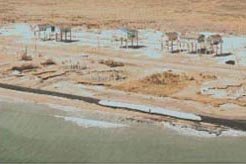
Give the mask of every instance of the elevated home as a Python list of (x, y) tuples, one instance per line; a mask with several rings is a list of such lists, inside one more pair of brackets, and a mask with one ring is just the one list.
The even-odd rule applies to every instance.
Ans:
[(223, 52), (223, 39), (221, 35), (217, 34), (216, 35), (212, 35), (208, 37), (206, 41), (207, 41), (207, 43), (210, 47), (212, 49), (212, 53), (215, 53), (216, 55), (218, 54), (222, 54)]
[[(72, 41), (72, 27), (67, 25), (61, 25), (59, 26), (60, 30), (60, 41), (68, 42)], [(59, 40), (58, 33), (56, 36), (56, 40), (58, 41)]]
[[(167, 33), (166, 34), (166, 38), (167, 36), (166, 41), (167, 47), (169, 52), (174, 52), (174, 43), (177, 42), (178, 42), (178, 33), (176, 32), (169, 32)], [(171, 51), (170, 49), (171, 47)]]
[(181, 34), (180, 39), (181, 43), (180, 41), (180, 47), (183, 51), (185, 49), (190, 53), (198, 53), (205, 49), (206, 49), (205, 46), (205, 35), (196, 33), (183, 33), (185, 34)]
[(46, 24), (39, 24), (35, 27), (34, 31), (34, 35), (38, 37), (40, 39), (44, 41), (49, 40), (55, 39), (53, 37), (57, 30), (57, 29), (54, 25)]
[[(138, 32), (137, 30), (129, 29), (122, 29), (120, 30), (123, 35), (120, 36), (121, 46), (122, 47), (126, 47), (127, 48), (131, 47), (132, 48), (137, 48), (139, 45), (139, 39)], [(128, 44), (128, 43), (130, 41), (131, 43), (130, 47)], [(125, 46), (123, 44), (125, 41)], [(136, 42), (136, 44), (133, 43)]]
[(34, 32), (35, 36), (36, 36), (40, 39), (44, 41), (48, 40), (52, 40), (68, 42), (72, 41), (72, 27), (67, 25), (61, 25), (63, 24), (56, 25), (44, 24), (40, 24), (36, 26)]

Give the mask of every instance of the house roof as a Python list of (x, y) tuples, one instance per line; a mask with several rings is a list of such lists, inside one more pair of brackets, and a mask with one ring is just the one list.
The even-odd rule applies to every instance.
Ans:
[(190, 40), (195, 40), (199, 42), (204, 42), (205, 40), (205, 35), (197, 33), (183, 33), (183, 35), (182, 33), (180, 37), (181, 39)]
[(58, 23), (57, 25), (56, 23), (57, 27), (59, 27), (61, 32), (71, 32), (72, 26), (67, 24), (62, 23)]
[(135, 33), (139, 31), (132, 29), (122, 28), (124, 29), (120, 29), (121, 31), (129, 33)]
[(169, 41), (174, 41), (178, 39), (178, 33), (176, 32), (167, 32), (166, 35)]
[(71, 32), (71, 27), (60, 27), (60, 31), (63, 32)]
[(128, 38), (133, 38), (137, 36), (138, 31), (133, 29), (121, 29), (119, 30), (125, 33), (126, 33)]
[(215, 35), (210, 35), (207, 39), (207, 41), (213, 44), (218, 44), (223, 42), (223, 39), (221, 35), (217, 34)]
[(38, 24), (37, 27), (39, 31), (46, 31), (47, 29), (48, 28), (52, 26), (49, 24)]

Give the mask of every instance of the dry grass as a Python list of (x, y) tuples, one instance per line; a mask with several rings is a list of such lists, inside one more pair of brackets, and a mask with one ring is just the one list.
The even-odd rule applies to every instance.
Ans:
[(48, 22), (61, 23), (59, 22), (75, 25), (84, 25), (89, 28), (108, 27), (117, 27), (127, 26), (141, 28), (145, 28), (145, 27), (158, 29), (160, 28), (169, 31), (177, 30), (179, 31), (186, 30), (233, 31), (231, 30), (238, 31), (240, 29), (245, 31), (246, 27), (246, 1), (242, 0), (236, 0), (232, 1), (226, 0), (211, 0), (207, 1), (203, 0), (152, 0), (63, 0), (62, 2), (59, 0), (52, 0), (54, 1), (44, 0), (40, 1), (26, 0), (15, 1), (11, 0), (1, 0), (0, 3), (0, 19), (2, 23), (23, 22), (27, 22), (44, 23)]
[(148, 76), (142, 79), (137, 81), (133, 81), (122, 84), (115, 87), (118, 89), (130, 92), (135, 92), (139, 93), (150, 94), (160, 96), (167, 96), (177, 92), (190, 84), (194, 84), (195, 82), (193, 77), (190, 77), (184, 74), (176, 74), (169, 72), (162, 72), (164, 73), (159, 73)]
[(186, 81), (193, 80), (195, 79), (192, 77), (188, 77), (187, 75), (183, 74), (182, 75), (176, 74), (169, 72), (162, 72), (164, 73), (160, 73), (154, 74), (143, 79), (141, 82), (151, 85), (165, 85), (176, 84), (180, 84)]
[(183, 90), (185, 91), (186, 87), (192, 86), (194, 89), (194, 87), (199, 89), (202, 82), (207, 81), (214, 80), (218, 78), (217, 76), (206, 73), (194, 74), (190, 75), (186, 74), (177, 74), (170, 72), (164, 72), (162, 73), (154, 74), (137, 81), (132, 81), (115, 86), (113, 88), (129, 92), (141, 93), (146, 94), (164, 97), (168, 96), (179, 100), (187, 100), (201, 102), (201, 103), (213, 105), (213, 106), (218, 107), (221, 105), (229, 103), (234, 104), (236, 104), (242, 107), (246, 107), (246, 101), (242, 100), (228, 99), (219, 99), (211, 97), (207, 95), (203, 95), (202, 96), (200, 92), (194, 92), (194, 94), (191, 90), (190, 93), (186, 95), (176, 95), (176, 93), (178, 93)]
[(217, 78), (215, 75), (211, 75), (203, 73), (198, 74), (190, 75), (184, 73), (180, 74), (174, 73), (170, 71), (171, 72), (166, 72), (154, 74), (137, 81), (131, 81), (120, 85), (115, 87), (115, 88), (126, 91), (130, 92), (134, 92), (148, 94), (160, 96), (169, 96), (179, 91), (180, 91), (186, 87), (191, 86), (199, 86), (201, 82), (209, 80), (213, 80)]

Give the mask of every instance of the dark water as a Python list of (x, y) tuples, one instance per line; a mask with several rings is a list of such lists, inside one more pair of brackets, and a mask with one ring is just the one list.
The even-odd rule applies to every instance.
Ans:
[(52, 109), (42, 105), (13, 103), (0, 102), (0, 162), (246, 162), (246, 138), (241, 137), (201, 138), (181, 135), (169, 130), (156, 125), (144, 123), (134, 123), (121, 119), (120, 123), (129, 125), (129, 127), (121, 128), (86, 128), (60, 118), (53, 117), (56, 115), (72, 115), (78, 117), (104, 119), (119, 123), (119, 118), (111, 114), (107, 114), (84, 112), (66, 112)]

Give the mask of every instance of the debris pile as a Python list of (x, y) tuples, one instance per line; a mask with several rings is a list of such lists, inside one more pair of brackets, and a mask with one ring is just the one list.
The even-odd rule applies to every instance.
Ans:
[(30, 63), (28, 64), (24, 64), (20, 66), (13, 66), (11, 70), (13, 70), (14, 72), (14, 70), (22, 72), (22, 71), (36, 69), (40, 67), (34, 65)]
[(55, 63), (52, 59), (47, 59), (47, 60), (41, 63), (41, 65), (46, 66), (52, 65), (56, 65), (56, 61)]
[(123, 67), (124, 65), (125, 64), (121, 62), (117, 62), (112, 60), (102, 60), (98, 63), (106, 65), (112, 68), (113, 67)]
[(32, 61), (32, 57), (27, 55), (25, 52), (23, 55), (22, 54), (20, 60), (27, 61)]

